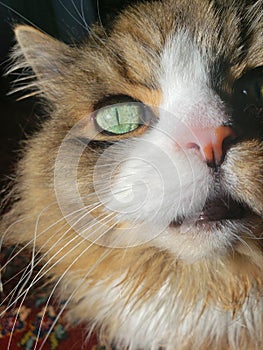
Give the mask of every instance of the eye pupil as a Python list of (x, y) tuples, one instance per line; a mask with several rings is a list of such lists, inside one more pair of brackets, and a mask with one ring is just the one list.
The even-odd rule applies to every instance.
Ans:
[(259, 100), (262, 99), (263, 95), (263, 83), (261, 87), (259, 83), (260, 82), (256, 82), (255, 87), (256, 92), (255, 90), (255, 92)]
[(120, 124), (120, 120), (118, 110), (116, 107), (115, 109), (117, 122), (119, 126)]

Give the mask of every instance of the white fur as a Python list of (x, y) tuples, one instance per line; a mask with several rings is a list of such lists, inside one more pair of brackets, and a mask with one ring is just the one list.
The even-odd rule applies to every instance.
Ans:
[[(162, 54), (160, 82), (163, 96), (163, 100), (160, 106), (160, 123), (164, 121), (169, 132), (174, 132), (175, 127), (177, 122), (185, 124), (190, 129), (195, 126), (202, 127), (219, 126), (225, 121), (226, 117), (223, 104), (210, 87), (207, 63), (188, 33), (186, 32), (179, 32), (175, 37), (171, 37), (167, 41)], [(169, 113), (167, 118), (162, 115), (163, 111)]]
[[(261, 339), (262, 334), (263, 306), (262, 298), (258, 301), (256, 292), (251, 294), (237, 314), (233, 317), (231, 310), (222, 310), (219, 306), (212, 304), (203, 309), (204, 303), (202, 299), (190, 305), (186, 304), (183, 296), (175, 284), (168, 279), (158, 291), (151, 298), (136, 306), (134, 302), (136, 295), (126, 304), (124, 296), (126, 291), (121, 283), (121, 279), (114, 280), (109, 276), (110, 281), (102, 281), (92, 288), (87, 285), (82, 285), (86, 295), (70, 312), (72, 316), (82, 320), (87, 318), (86, 310), (99, 303), (100, 307), (93, 322), (93, 326), (100, 325), (103, 333), (106, 329), (108, 341), (112, 341), (120, 348), (127, 348), (134, 350), (141, 348), (147, 350), (158, 350), (162, 345), (168, 350), (189, 349), (189, 340), (194, 342), (191, 348), (201, 349), (204, 339), (212, 339), (214, 347), (223, 339), (228, 340), (232, 350), (247, 350), (246, 344), (238, 344), (242, 330), (246, 328), (249, 334), (256, 339)], [(259, 348), (255, 341), (255, 349)], [(69, 285), (65, 288), (69, 291)]]

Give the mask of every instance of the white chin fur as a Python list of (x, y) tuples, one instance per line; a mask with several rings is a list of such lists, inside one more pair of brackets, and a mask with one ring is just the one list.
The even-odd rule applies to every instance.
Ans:
[(242, 224), (241, 222), (235, 224), (231, 221), (227, 221), (223, 224), (217, 223), (211, 223), (211, 227), (197, 227), (194, 222), (190, 222), (186, 220), (183, 224), (177, 227), (169, 227), (160, 235), (154, 240), (154, 243), (158, 248), (167, 250), (175, 256), (175, 258), (184, 260), (189, 263), (193, 263), (204, 258), (218, 258), (224, 255), (232, 249), (234, 244), (238, 241), (236, 233), (242, 231), (246, 232), (247, 230)]

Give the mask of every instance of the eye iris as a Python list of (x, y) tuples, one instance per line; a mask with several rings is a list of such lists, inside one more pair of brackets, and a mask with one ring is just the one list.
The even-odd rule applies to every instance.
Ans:
[(259, 98), (261, 102), (262, 106), (263, 104), (263, 82), (262, 80), (261, 86), (259, 88)]
[(96, 121), (99, 127), (103, 130), (110, 133), (117, 134), (124, 134), (132, 131), (138, 128), (142, 123), (144, 115), (144, 110), (142, 106), (135, 104), (130, 103), (128, 104), (124, 103), (124, 104), (113, 105), (108, 107), (103, 108), (98, 111), (96, 115)]

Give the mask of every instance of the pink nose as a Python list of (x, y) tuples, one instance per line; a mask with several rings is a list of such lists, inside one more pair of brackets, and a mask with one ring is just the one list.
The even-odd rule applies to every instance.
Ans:
[(233, 129), (228, 126), (220, 126), (216, 128), (195, 128), (191, 129), (194, 137), (194, 141), (186, 143), (186, 148), (193, 148), (198, 149), (203, 157), (206, 161), (208, 165), (218, 165), (223, 162), (226, 150), (225, 149), (225, 140), (231, 141), (235, 138), (235, 134)]

